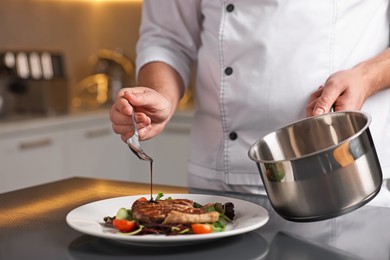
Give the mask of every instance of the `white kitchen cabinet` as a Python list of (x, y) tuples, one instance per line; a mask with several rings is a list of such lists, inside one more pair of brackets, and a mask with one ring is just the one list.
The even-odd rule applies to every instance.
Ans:
[(35, 133), (21, 132), (21, 137), (12, 137), (4, 139), (0, 139), (0, 167), (1, 174), (0, 189), (0, 193), (31, 186), (53, 181), (61, 179), (65, 177), (64, 167), (66, 162), (63, 159), (63, 132), (54, 131), (54, 132), (47, 131), (42, 133)]
[(73, 124), (67, 132), (67, 166), (67, 173), (71, 176), (95, 177), (100, 178), (120, 180), (130, 180), (130, 175), (129, 171), (130, 165), (129, 159), (132, 155), (128, 147), (121, 140), (119, 136), (113, 133), (108, 116), (100, 119), (88, 120), (80, 124)]
[(0, 170), (1, 174), (0, 193), (75, 176), (101, 178), (119, 180), (130, 180), (128, 171), (129, 167), (128, 159), (131, 155), (127, 147), (111, 129), (111, 125), (107, 110), (88, 113), (82, 113), (56, 117), (51, 117), (34, 120), (12, 122), (0, 124)]
[[(148, 162), (139, 160), (117, 134), (113, 133), (107, 110), (85, 113), (74, 114), (58, 117), (42, 118), (38, 120), (23, 121), (4, 123), (0, 123), (0, 193), (58, 180), (75, 176), (122, 180), (145, 183), (150, 183), (150, 170)], [(154, 158), (154, 164), (153, 183), (160, 184), (187, 186), (186, 171), (188, 143), (192, 116), (192, 112), (177, 112), (165, 130), (159, 136), (148, 141), (141, 142), (144, 150)]]

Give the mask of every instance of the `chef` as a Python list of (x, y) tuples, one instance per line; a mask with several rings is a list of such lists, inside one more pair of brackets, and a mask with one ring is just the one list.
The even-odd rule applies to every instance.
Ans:
[[(193, 123), (188, 168), (189, 192), (227, 195), (245, 198), (256, 202), (266, 194), (255, 165), (247, 155), (251, 145), (268, 133), (302, 118), (329, 112), (332, 106), (337, 110), (363, 110), (372, 116), (371, 131), (385, 178), (390, 178), (390, 91), (389, 0), (359, 0), (341, 1), (303, 0), (295, 1), (273, 0), (262, 1), (250, 0), (212, 1), (190, 0), (168, 0), (158, 1), (144, 0), (140, 36), (137, 46), (137, 86), (121, 90), (110, 112), (113, 129), (124, 141), (133, 134), (130, 118), (134, 108), (141, 140), (153, 138), (162, 131), (174, 113), (180, 98), (189, 84), (192, 68), (196, 73), (196, 109)], [(390, 205), (388, 190), (383, 186), (380, 194), (371, 202), (383, 205)]]

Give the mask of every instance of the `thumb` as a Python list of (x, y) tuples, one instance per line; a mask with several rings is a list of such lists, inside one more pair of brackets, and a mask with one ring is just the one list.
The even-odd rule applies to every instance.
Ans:
[(125, 91), (123, 95), (132, 107), (136, 107), (141, 106), (143, 105), (141, 100), (140, 99), (141, 96), (134, 92), (126, 91)]

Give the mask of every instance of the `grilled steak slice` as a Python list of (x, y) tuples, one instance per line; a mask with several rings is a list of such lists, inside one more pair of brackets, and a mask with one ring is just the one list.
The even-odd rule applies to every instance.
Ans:
[[(133, 218), (137, 219), (141, 223), (185, 223), (196, 223), (191, 221), (202, 219), (207, 220), (214, 220), (212, 221), (203, 221), (206, 222), (212, 222), (216, 221), (219, 217), (219, 213), (215, 212), (211, 214), (207, 213), (204, 209), (198, 208), (193, 208), (193, 200), (183, 199), (168, 199), (166, 200), (159, 200), (155, 202), (150, 202), (146, 200), (138, 200), (134, 202), (132, 206), (132, 210)], [(164, 221), (171, 212), (174, 214), (166, 221)], [(218, 215), (217, 219), (215, 220), (215, 213)]]
[(219, 217), (219, 213), (215, 211), (214, 212), (198, 213), (184, 213), (173, 210), (169, 212), (167, 216), (163, 222), (163, 224), (173, 224), (178, 223), (183, 224), (204, 223), (208, 223), (217, 221)]

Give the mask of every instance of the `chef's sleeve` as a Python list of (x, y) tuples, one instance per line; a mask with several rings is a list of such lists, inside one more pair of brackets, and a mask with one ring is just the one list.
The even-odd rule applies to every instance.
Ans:
[(200, 10), (200, 1), (196, 0), (144, 0), (142, 8), (142, 17), (140, 29), (140, 35), (136, 47), (137, 54), (136, 63), (137, 76), (140, 68), (144, 65), (151, 62), (158, 61), (163, 62), (173, 67), (181, 76), (185, 85), (188, 86), (193, 63), (196, 61), (197, 51), (200, 44), (200, 33), (202, 16)]

